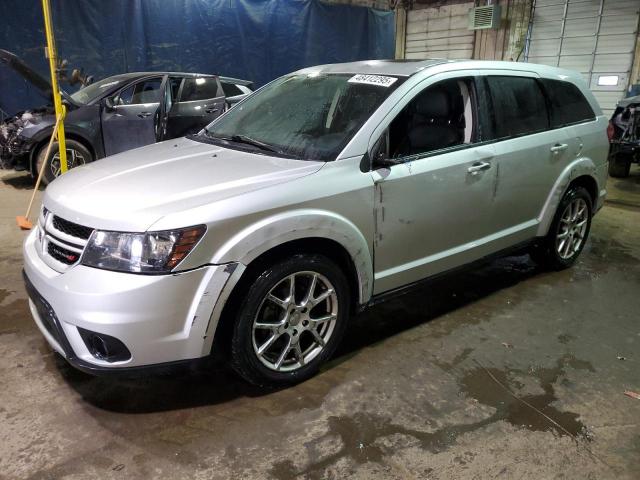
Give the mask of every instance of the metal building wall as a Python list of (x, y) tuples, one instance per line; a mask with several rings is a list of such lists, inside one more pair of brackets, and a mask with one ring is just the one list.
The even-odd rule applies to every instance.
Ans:
[(474, 32), (468, 29), (468, 10), (474, 6), (473, 2), (431, 6), (416, 5), (416, 9), (407, 11), (406, 38), (404, 49), (405, 58), (410, 59), (435, 58), (447, 58), (451, 59), (472, 58), (474, 45)]
[[(606, 114), (611, 114), (617, 101), (624, 96), (630, 78), (638, 29), (638, 19), (640, 12), (640, 0), (535, 0), (528, 51), (525, 57), (527, 61), (572, 69), (582, 73)], [(615, 84), (605, 85), (607, 79), (611, 81), (617, 78)]]

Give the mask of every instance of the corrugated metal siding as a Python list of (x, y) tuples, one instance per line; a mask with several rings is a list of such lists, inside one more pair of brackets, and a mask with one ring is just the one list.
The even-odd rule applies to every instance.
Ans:
[[(624, 96), (632, 66), (640, 11), (640, 2), (636, 0), (535, 0), (527, 57), (527, 61), (572, 69), (582, 73), (606, 114), (611, 114), (617, 101)], [(618, 84), (614, 86), (597, 85), (600, 76), (619, 76)]]
[(405, 58), (410, 59), (434, 58), (469, 59), (473, 57), (474, 37), (474, 31), (468, 29), (468, 10), (474, 6), (473, 1), (460, 4), (448, 5), (411, 10), (407, 14), (407, 28), (405, 48)]

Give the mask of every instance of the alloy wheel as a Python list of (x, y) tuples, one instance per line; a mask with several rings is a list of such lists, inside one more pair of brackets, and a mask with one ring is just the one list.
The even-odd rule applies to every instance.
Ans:
[(561, 217), (558, 227), (558, 231), (556, 235), (556, 250), (559, 256), (564, 260), (570, 259), (574, 254), (580, 250), (584, 241), (588, 223), (589, 210), (587, 204), (583, 198), (576, 198), (567, 205)]
[[(67, 148), (67, 168), (71, 169), (86, 163), (86, 160), (81, 152), (71, 148)], [(49, 168), (51, 172), (54, 177), (58, 177), (61, 172), (61, 166), (60, 155), (57, 151), (53, 156), (51, 160)]]
[(271, 370), (279, 372), (289, 372), (297, 370), (308, 364), (322, 352), (334, 332), (338, 316), (338, 298), (334, 287), (328, 279), (319, 273), (311, 271), (302, 271), (290, 275), (278, 282), (267, 294), (262, 301), (253, 322), (252, 339), (254, 352), (261, 363)]

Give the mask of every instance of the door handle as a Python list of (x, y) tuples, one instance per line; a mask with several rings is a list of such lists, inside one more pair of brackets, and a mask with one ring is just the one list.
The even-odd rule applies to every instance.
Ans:
[(473, 164), (466, 170), (472, 175), (476, 175), (481, 171), (489, 169), (492, 165), (488, 162), (477, 162)]
[(140, 118), (145, 118), (150, 116), (153, 114), (150, 112), (142, 112), (137, 114), (137, 116)]
[(219, 108), (209, 108), (211, 109), (206, 109), (205, 112), (208, 113), (213, 113), (219, 110), (217, 109)]
[(568, 144), (556, 144), (550, 148), (550, 151), (555, 154), (557, 154), (568, 149)]

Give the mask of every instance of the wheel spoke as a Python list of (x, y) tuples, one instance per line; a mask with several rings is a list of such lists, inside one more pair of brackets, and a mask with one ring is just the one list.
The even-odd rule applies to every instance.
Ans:
[(313, 298), (311, 301), (311, 305), (314, 306), (318, 305), (320, 303), (325, 300), (330, 296), (333, 294), (333, 289), (328, 289), (322, 293), (317, 297)]
[(322, 347), (326, 346), (325, 345), (325, 341), (315, 329), (312, 329), (308, 331), (310, 331), (314, 337), (317, 343)]
[(322, 324), (335, 319), (336, 318), (336, 314), (332, 313), (329, 314), (318, 318), (310, 318), (310, 320), (313, 324), (318, 325)]
[(280, 334), (276, 333), (274, 333), (268, 340), (259, 347), (257, 351), (258, 355), (262, 355), (268, 348), (272, 346), (275, 341), (280, 337)]
[(283, 322), (275, 323), (268, 323), (256, 322), (254, 326), (258, 329), (276, 330), (277, 329), (283, 324)]
[(279, 299), (279, 298), (275, 296), (271, 293), (269, 293), (267, 297), (268, 300), (277, 305), (281, 308), (286, 310), (289, 306), (289, 302), (286, 300)]
[(295, 303), (295, 274), (294, 274), (289, 277), (290, 281), (289, 294), (287, 300), (289, 304), (294, 303)]
[(289, 337), (287, 343), (283, 349), (275, 365), (275, 369), (278, 370), (281, 368), (282, 364), (290, 350), (292, 342), (291, 337)]
[(317, 283), (318, 275), (314, 274), (311, 281), (309, 288), (304, 300), (303, 301), (303, 305), (305, 305), (309, 303), (314, 298), (314, 294)]
[(303, 356), (301, 348), (299, 343), (296, 343), (293, 348), (296, 358), (300, 365), (300, 366), (304, 366), (305, 364), (304, 356)]

